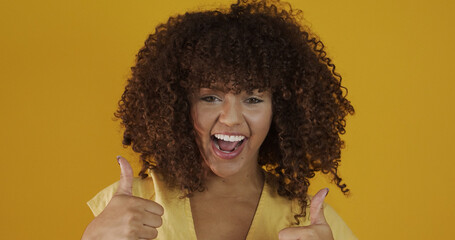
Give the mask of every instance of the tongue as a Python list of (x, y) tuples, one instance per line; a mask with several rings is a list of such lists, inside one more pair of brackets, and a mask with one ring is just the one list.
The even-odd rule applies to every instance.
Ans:
[(221, 150), (226, 151), (233, 151), (235, 147), (238, 143), (239, 142), (232, 142), (220, 140), (218, 138), (218, 144)]

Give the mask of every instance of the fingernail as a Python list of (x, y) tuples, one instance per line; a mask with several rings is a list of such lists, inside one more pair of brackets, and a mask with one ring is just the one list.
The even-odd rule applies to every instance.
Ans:
[(327, 196), (329, 192), (329, 188), (325, 188), (327, 189), (326, 195), (325, 193), (325, 198)]
[(119, 154), (116, 158), (119, 165), (120, 165), (119, 160), (121, 156)]

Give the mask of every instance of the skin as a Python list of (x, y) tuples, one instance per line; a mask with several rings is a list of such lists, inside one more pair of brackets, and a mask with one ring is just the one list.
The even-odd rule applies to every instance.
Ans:
[[(202, 88), (193, 94), (191, 100), (191, 114), (194, 128), (197, 134), (196, 141), (203, 157), (206, 174), (205, 182), (206, 191), (194, 193), (190, 200), (195, 228), (198, 239), (244, 239), (249, 229), (264, 183), (264, 178), (261, 170), (257, 163), (259, 149), (269, 130), (272, 119), (272, 102), (270, 93), (254, 91), (250, 94), (243, 92), (236, 94), (216, 88)], [(213, 140), (214, 134), (220, 134), (240, 136), (245, 136), (242, 146), (234, 158), (227, 158), (217, 153)], [(213, 212), (219, 213), (214, 216)]]
[[(232, 212), (240, 209), (238, 216), (247, 211), (237, 207), (236, 201), (244, 202), (246, 206), (257, 206), (264, 180), (261, 170), (257, 163), (259, 148), (267, 135), (272, 119), (272, 101), (270, 92), (261, 92), (255, 91), (251, 94), (244, 92), (237, 94), (214, 88), (202, 88), (191, 97), (191, 114), (197, 135), (196, 141), (203, 157), (207, 175), (205, 181), (208, 190), (202, 192), (198, 192), (190, 199), (192, 205), (208, 208), (217, 206), (220, 202), (212, 199), (233, 199), (233, 201), (224, 203), (228, 206), (223, 209)], [(133, 172), (131, 166), (125, 158), (118, 157), (121, 173), (118, 190), (101, 214), (96, 217), (87, 227), (83, 235), (82, 240), (99, 239), (155, 239), (157, 235), (157, 228), (163, 224), (161, 217), (165, 211), (162, 206), (153, 201), (132, 196)], [(322, 189), (313, 197), (310, 207), (311, 226), (295, 227), (282, 229), (278, 236), (280, 240), (294, 239), (299, 240), (333, 240), (332, 232), (325, 219), (322, 209), (322, 204), (329, 189)], [(216, 154), (212, 147), (211, 136), (217, 133), (240, 135), (246, 136), (245, 144), (241, 152), (233, 158), (225, 159)], [(245, 237), (220, 235), (221, 228), (213, 232), (204, 232), (203, 228), (199, 231), (198, 238), (219, 239), (241, 239)], [(195, 223), (205, 221), (197, 219), (198, 214), (194, 211)], [(254, 211), (249, 214), (246, 222), (254, 216)], [(249, 230), (246, 226), (241, 235)], [(218, 214), (223, 214), (221, 208)], [(205, 214), (199, 214), (203, 219)]]
[(279, 233), (279, 240), (334, 240), (333, 235), (331, 229), (326, 220), (324, 215), (323, 208), (323, 203), (325, 198), (328, 193), (329, 189), (325, 188), (326, 189), (321, 189), (318, 193), (313, 196), (310, 206), (310, 219), (311, 223), (309, 226), (299, 227), (292, 227), (283, 229)]
[[(269, 130), (272, 118), (272, 101), (270, 92), (260, 92), (256, 90), (251, 94), (244, 92), (235, 94), (217, 89), (203, 88), (192, 97), (192, 107), (191, 111), (194, 127), (197, 133), (197, 142), (202, 154), (209, 175), (206, 180), (207, 190), (201, 193), (196, 193), (194, 198), (201, 198), (212, 199), (220, 196), (238, 198), (247, 196), (258, 201), (258, 193), (264, 181), (261, 177), (257, 162), (259, 149)], [(333, 240), (332, 232), (324, 217), (322, 205), (329, 189), (322, 189), (313, 197), (310, 207), (311, 226), (286, 228), (280, 231), (279, 240), (297, 239), (314, 240)], [(214, 153), (211, 142), (211, 136), (217, 133), (234, 133), (246, 136), (248, 140), (244, 149), (236, 158), (227, 160), (219, 157)], [(218, 237), (223, 229), (218, 228)], [(210, 206), (210, 202), (205, 202), (204, 206)], [(234, 205), (229, 211), (236, 211)]]
[[(197, 135), (196, 141), (204, 159), (204, 162), (213, 174), (221, 178), (234, 180), (237, 178), (243, 178), (252, 174), (259, 175), (257, 161), (259, 149), (269, 130), (272, 118), (272, 102), (270, 93), (254, 91), (251, 95), (243, 91), (239, 94), (227, 93), (219, 89), (201, 88), (199, 92), (195, 93), (192, 98), (191, 107), (191, 114)], [(242, 135), (246, 137), (245, 141), (245, 145), (240, 154), (235, 158), (226, 160), (216, 154), (213, 149), (212, 145), (211, 136), (218, 133), (232, 135)]]
[(162, 221), (161, 217), (164, 212), (163, 207), (157, 203), (153, 201), (136, 197), (132, 195), (133, 176), (133, 171), (128, 161), (120, 156), (117, 159), (121, 169), (121, 174), (118, 189), (106, 207), (87, 227), (82, 237), (82, 240), (100, 239), (98, 240), (107, 239), (115, 240), (126, 239), (153, 239), (157, 237), (157, 228), (162, 225)]

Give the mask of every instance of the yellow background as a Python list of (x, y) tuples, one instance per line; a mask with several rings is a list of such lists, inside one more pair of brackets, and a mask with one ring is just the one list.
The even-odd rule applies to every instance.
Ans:
[[(99, 190), (118, 179), (119, 170), (114, 156), (122, 154), (137, 166), (137, 158), (121, 145), (121, 130), (118, 122), (111, 120), (136, 53), (149, 33), (153, 32), (157, 23), (166, 21), (169, 16), (203, 7), (226, 5), (230, 1), (175, 1), (171, 3), (141, 0), (129, 1), (96, 0), (84, 1), (2, 1), (0, 8), (0, 74), (1, 78), (0, 111), (1, 180), (0, 215), (0, 239), (79, 239), (85, 227), (93, 217), (85, 203)], [(303, 10), (305, 18), (321, 38), (349, 90), (348, 97), (356, 107), (356, 115), (349, 117), (340, 173), (353, 193), (347, 198), (325, 177), (318, 177), (312, 188), (312, 193), (321, 187), (328, 186), (332, 189), (326, 200), (340, 213), (359, 239), (454, 239), (455, 164), (454, 151), (455, 119), (454, 108), (455, 82), (453, 68), (455, 34), (453, 29), (455, 6), (454, 1), (387, 0), (375, 1), (358, 0), (332, 1), (292, 0), (292, 6)]]

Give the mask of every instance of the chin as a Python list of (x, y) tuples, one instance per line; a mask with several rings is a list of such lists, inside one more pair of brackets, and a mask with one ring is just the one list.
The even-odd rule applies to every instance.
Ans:
[(214, 163), (206, 162), (206, 163), (213, 174), (217, 176), (222, 178), (226, 178), (237, 174), (240, 170), (241, 167), (239, 163), (230, 162), (226, 163)]

